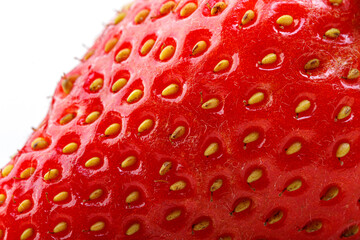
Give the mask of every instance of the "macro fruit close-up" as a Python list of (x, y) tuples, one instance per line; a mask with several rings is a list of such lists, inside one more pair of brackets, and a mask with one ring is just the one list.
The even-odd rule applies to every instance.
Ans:
[(129, 239), (180, 240), (184, 239), (249, 240), (360, 239), (360, 0), (136, 0), (119, 11), (75, 67), (61, 76), (52, 98), (49, 112), (24, 145), (1, 170), (0, 187), (0, 239), (12, 240), (57, 239)]

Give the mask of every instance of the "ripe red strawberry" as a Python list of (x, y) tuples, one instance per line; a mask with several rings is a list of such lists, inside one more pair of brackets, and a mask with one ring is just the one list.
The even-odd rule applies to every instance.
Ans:
[(360, 103), (359, 80), (360, 58), (360, 2), (356, 0), (297, 0), (277, 1), (269, 0), (225, 1), (139, 1), (119, 13), (75, 69), (62, 78), (58, 86), (48, 115), (23, 148), (2, 171), (0, 183), (0, 239), (270, 239), (359, 239), (360, 209), (359, 201), (360, 193)]

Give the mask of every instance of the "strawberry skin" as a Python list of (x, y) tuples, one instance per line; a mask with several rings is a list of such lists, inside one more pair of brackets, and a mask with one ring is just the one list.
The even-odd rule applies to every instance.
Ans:
[(360, 2), (356, 0), (298, 0), (276, 1), (267, 0), (227, 1), (152, 1), (140, 0), (122, 10), (84, 57), (79, 65), (62, 77), (55, 92), (49, 113), (24, 146), (2, 170), (0, 182), (0, 239), (250, 239), (360, 239), (360, 183), (359, 157), (360, 153), (360, 77)]

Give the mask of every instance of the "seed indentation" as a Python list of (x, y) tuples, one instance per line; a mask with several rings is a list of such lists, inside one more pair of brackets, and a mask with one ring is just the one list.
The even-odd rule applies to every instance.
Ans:
[(187, 17), (191, 15), (197, 8), (197, 5), (195, 3), (191, 2), (189, 3), (188, 3), (181, 9), (180, 14), (181, 17)]

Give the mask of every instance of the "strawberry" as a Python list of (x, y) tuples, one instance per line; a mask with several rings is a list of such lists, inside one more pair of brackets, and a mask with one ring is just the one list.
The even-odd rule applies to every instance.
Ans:
[(356, 0), (270, 0), (150, 1), (140, 0), (122, 10), (86, 54), (79, 65), (62, 77), (55, 92), (49, 113), (24, 146), (2, 170), (0, 184), (0, 239), (250, 239), (359, 239), (360, 209), (360, 170), (359, 166), (360, 144), (360, 95), (359, 91), (360, 47), (360, 2)]

